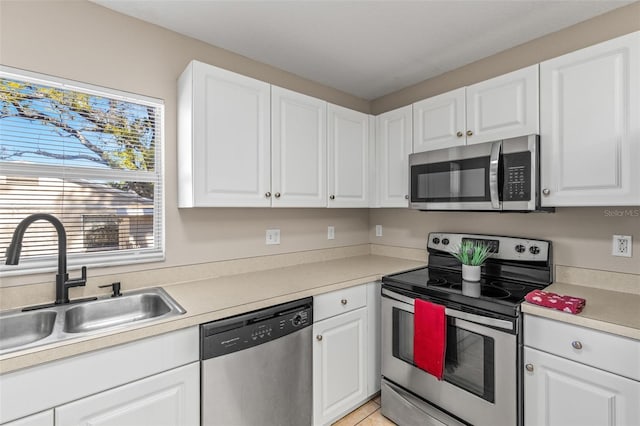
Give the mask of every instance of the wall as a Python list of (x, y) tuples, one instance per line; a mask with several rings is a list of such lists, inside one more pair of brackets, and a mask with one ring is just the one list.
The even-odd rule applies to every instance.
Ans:
[(546, 60), (603, 41), (638, 30), (640, 30), (640, 1), (624, 7), (620, 8), (567, 28), (488, 57), (374, 100), (371, 104), (371, 113), (376, 115), (435, 95), (478, 82)]
[[(362, 244), (368, 242), (368, 214), (366, 210), (336, 209), (203, 209), (181, 210), (177, 209), (176, 163), (176, 80), (190, 60), (196, 59), (357, 110), (368, 112), (369, 103), (363, 100), (247, 58), (120, 14), (86, 1), (0, 1), (0, 64), (163, 99), (165, 103), (166, 235), (166, 262), (103, 269), (89, 268), (89, 276), (155, 268), (204, 263), (221, 260)], [(2, 277), (2, 286), (51, 280), (51, 273), (23, 277)], [(265, 229), (273, 227), (281, 228), (281, 245), (265, 246)], [(328, 225), (335, 225), (336, 239), (328, 242), (326, 235)]]
[[(2, 1), (0, 5), (0, 63), (11, 66), (164, 99), (166, 108), (166, 237), (167, 257), (166, 262), (105, 269), (89, 269), (90, 276), (110, 274), (155, 268), (206, 263), (221, 260), (353, 245), (370, 242), (402, 247), (423, 248), (429, 231), (451, 231), (480, 232), (548, 238), (554, 242), (557, 264), (624, 272), (640, 273), (640, 217), (618, 217), (612, 212), (624, 209), (560, 209), (554, 214), (429, 213), (396, 209), (357, 210), (311, 209), (177, 209), (176, 166), (176, 80), (190, 59), (197, 59), (361, 111), (379, 113), (458, 87), (486, 79), (603, 40), (640, 29), (640, 3), (636, 3), (453, 71), (369, 103), (363, 100), (232, 53), (116, 13), (85, 1)], [(633, 235), (635, 257), (629, 259), (610, 257), (611, 237), (613, 233)], [(50, 274), (22, 277), (2, 277), (2, 286), (50, 281)], [(264, 230), (271, 227), (282, 229), (282, 245), (264, 246)], [(327, 241), (326, 225), (335, 225), (336, 240)], [(375, 224), (383, 224), (384, 236), (378, 239), (372, 230)]]
[[(370, 242), (378, 244), (401, 247), (425, 249), (429, 232), (454, 232), (517, 236), (550, 240), (553, 244), (555, 264), (575, 267), (640, 274), (640, 207), (621, 207), (599, 208), (558, 208), (555, 213), (506, 213), (430, 212), (402, 209), (370, 209)], [(633, 257), (627, 258), (611, 256), (613, 234), (632, 235), (633, 241)], [(378, 223), (383, 226), (383, 237), (375, 237), (375, 227)]]
[[(555, 264), (612, 271), (640, 274), (640, 207), (616, 208), (560, 208), (553, 214), (507, 214), (451, 212), (425, 212), (397, 209), (370, 209), (370, 242), (392, 246), (425, 249), (428, 232), (437, 231), (480, 233), (521, 236), (552, 240), (554, 247)], [(438, 94), (512, 71), (572, 51), (640, 29), (640, 2), (635, 3), (460, 68), (373, 101), (371, 107), (372, 113), (377, 114)], [(613, 234), (633, 235), (633, 258), (611, 257)], [(383, 225), (383, 237), (375, 237), (375, 227), (378, 223)]]

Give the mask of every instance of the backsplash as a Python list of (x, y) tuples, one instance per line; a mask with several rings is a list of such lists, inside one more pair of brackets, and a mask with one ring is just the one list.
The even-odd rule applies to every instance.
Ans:
[[(553, 263), (557, 265), (633, 274), (640, 274), (640, 207), (590, 207), (588, 208), (558, 208), (555, 213), (484, 213), (462, 212), (426, 212), (404, 209), (371, 209), (369, 215), (369, 241), (373, 244), (421, 249), (425, 248), (429, 232), (464, 232), (482, 234), (516, 236), (550, 240), (553, 244)], [(612, 235), (631, 235), (633, 239), (633, 258), (612, 256)], [(375, 237), (375, 225), (383, 225), (383, 237)]]

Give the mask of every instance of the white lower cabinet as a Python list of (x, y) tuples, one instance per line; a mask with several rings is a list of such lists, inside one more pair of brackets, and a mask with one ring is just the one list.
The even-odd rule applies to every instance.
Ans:
[(5, 374), (0, 377), (0, 424), (15, 426), (39, 426), (54, 425), (110, 425), (125, 426), (164, 425), (197, 426), (200, 422), (199, 328), (196, 326), (55, 361)]
[(372, 340), (377, 340), (374, 328), (376, 323), (375, 316), (380, 311), (373, 306), (371, 314), (369, 304), (375, 303), (375, 290), (380, 291), (380, 283), (371, 283), (341, 290), (314, 297), (313, 386), (313, 425), (329, 425), (351, 411), (379, 390), (379, 352)]
[(366, 307), (322, 321), (314, 325), (314, 335), (316, 339), (313, 350), (314, 370), (314, 425), (320, 425), (328, 424), (342, 415), (365, 398), (367, 390), (365, 376), (366, 355), (365, 351), (366, 327)]
[(141, 380), (55, 408), (55, 426), (75, 426), (79, 425), (94, 426), (159, 426), (163, 425), (172, 426), (197, 426), (200, 421), (199, 414), (200, 406), (199, 401), (200, 395), (199, 362), (194, 363)]
[(637, 355), (640, 342), (576, 326), (531, 316), (525, 316), (524, 379), (524, 426), (640, 426), (640, 379), (637, 375), (639, 364)]
[(525, 363), (531, 371), (525, 370), (525, 426), (633, 426), (640, 425), (640, 383), (629, 379), (531, 348), (525, 348)]
[(8, 423), (4, 423), (3, 426), (54, 426), (54, 410), (48, 410), (43, 412), (31, 415)]

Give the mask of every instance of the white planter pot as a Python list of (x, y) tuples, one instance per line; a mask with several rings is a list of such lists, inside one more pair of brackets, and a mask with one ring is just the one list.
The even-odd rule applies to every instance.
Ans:
[(462, 279), (466, 281), (470, 281), (475, 282), (480, 281), (481, 273), (481, 266), (464, 265), (463, 263), (462, 268)]

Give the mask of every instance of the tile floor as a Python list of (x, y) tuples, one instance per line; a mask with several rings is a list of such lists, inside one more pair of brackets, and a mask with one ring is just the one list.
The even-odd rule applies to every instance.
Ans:
[(334, 426), (395, 426), (395, 424), (383, 416), (380, 412), (380, 396), (378, 395), (377, 397), (367, 402), (338, 421), (332, 425)]

